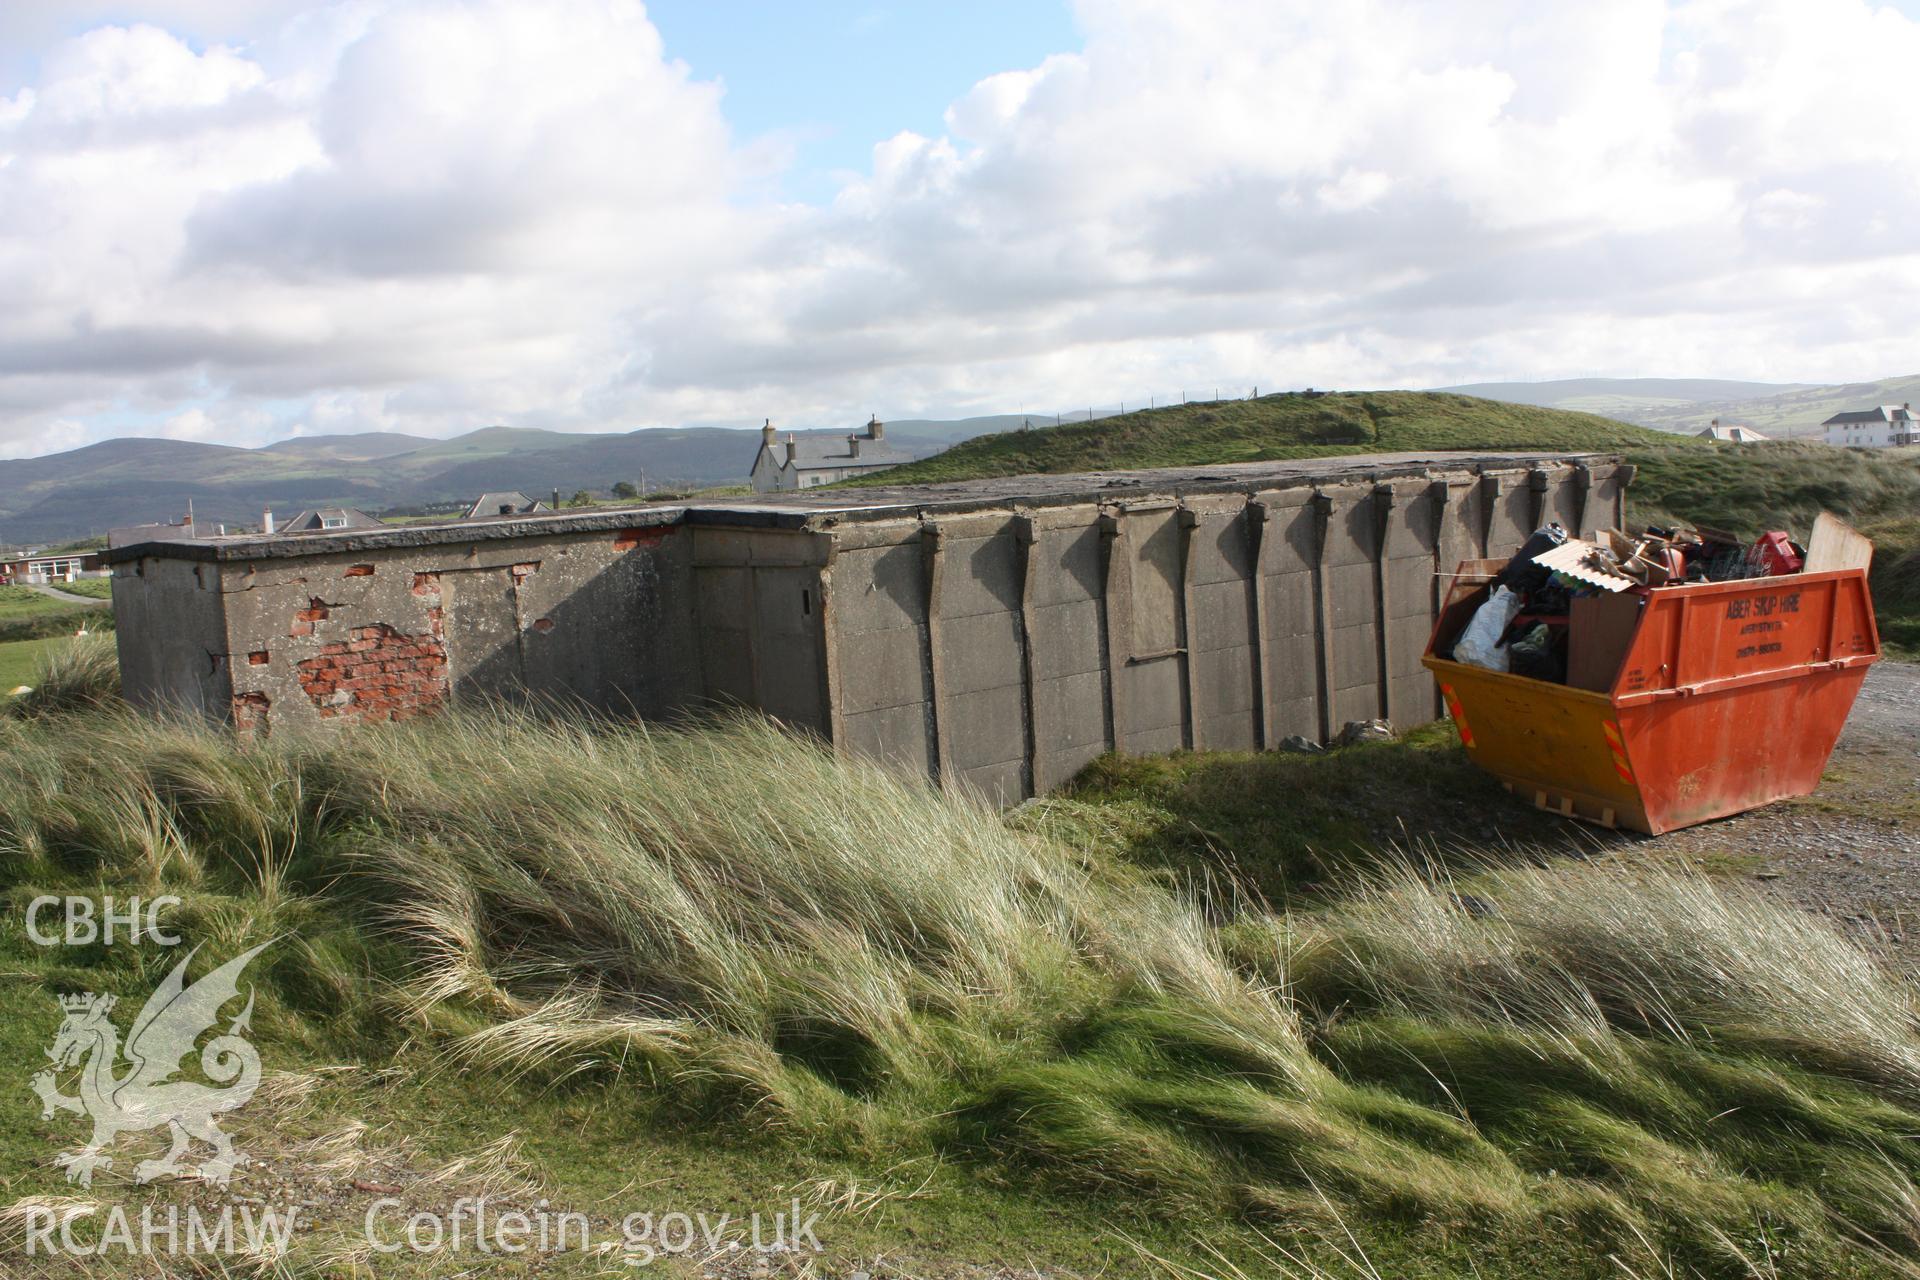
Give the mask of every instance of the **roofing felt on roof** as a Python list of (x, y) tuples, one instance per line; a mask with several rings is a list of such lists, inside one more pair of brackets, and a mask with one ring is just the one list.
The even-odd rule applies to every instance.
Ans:
[(108, 553), (114, 563), (146, 556), (224, 561), (293, 557), (389, 547), (418, 546), (681, 524), (802, 530), (827, 529), (841, 523), (1019, 507), (1047, 507), (1089, 502), (1124, 502), (1165, 495), (1244, 492), (1419, 477), (1435, 472), (1522, 470), (1552, 464), (1608, 464), (1620, 462), (1616, 455), (1591, 453), (1495, 452), (1479, 453), (1412, 452), (1198, 466), (1005, 477), (924, 485), (843, 489), (826, 488), (577, 512), (541, 512), (522, 516), (327, 533), (296, 538), (235, 537), (129, 546)]

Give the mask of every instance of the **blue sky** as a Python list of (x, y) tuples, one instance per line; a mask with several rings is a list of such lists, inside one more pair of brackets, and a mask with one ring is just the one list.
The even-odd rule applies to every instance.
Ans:
[(647, 9), (671, 56), (686, 62), (695, 76), (725, 83), (725, 117), (743, 139), (778, 132), (794, 147), (795, 165), (783, 188), (787, 197), (817, 202), (829, 200), (839, 185), (833, 174), (867, 170), (873, 144), (902, 130), (938, 136), (945, 107), (987, 75), (1035, 66), (1049, 54), (1076, 50), (1081, 43), (1067, 5), (1015, 0), (979, 0), (966, 4), (916, 3), (880, 4), (849, 0), (821, 0), (815, 3), (711, 3), (704, 0), (654, 0)]

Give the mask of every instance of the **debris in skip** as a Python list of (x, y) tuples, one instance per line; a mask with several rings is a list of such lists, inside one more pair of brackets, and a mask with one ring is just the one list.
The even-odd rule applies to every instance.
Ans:
[(1580, 539), (1553, 523), (1538, 529), (1511, 558), (1460, 564), (1424, 657), (1471, 759), (1541, 808), (1584, 820), (1656, 834), (1813, 791), (1879, 644), (1866, 578), (1873, 545), (1835, 516), (1821, 515), (1804, 547), (1782, 530), (1750, 540), (1708, 527), (1648, 527), (1636, 534), (1607, 528)]

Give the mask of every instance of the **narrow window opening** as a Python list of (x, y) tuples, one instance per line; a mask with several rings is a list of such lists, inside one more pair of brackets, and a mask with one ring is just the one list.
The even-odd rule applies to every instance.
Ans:
[(811, 601), (809, 589), (803, 588), (801, 593), (802, 599), (803, 615), (810, 616), (811, 612)]

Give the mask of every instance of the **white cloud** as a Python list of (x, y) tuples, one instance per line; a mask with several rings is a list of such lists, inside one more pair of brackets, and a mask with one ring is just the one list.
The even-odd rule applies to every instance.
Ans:
[(892, 135), (826, 208), (773, 203), (761, 191), (778, 146), (731, 136), (720, 91), (674, 62), (637, 2), (361, 1), (264, 9), (180, 2), (147, 6), (148, 25), (104, 26), (63, 41), (27, 18), (0, 19), (0, 33), (45, 44), (35, 72), (0, 108), (0, 455), (63, 447), (147, 420), (155, 430), (250, 443), (295, 429), (448, 432), (496, 422), (602, 429), (703, 418), (806, 418), (1105, 402), (1224, 385), (1374, 385), (1585, 373), (1851, 378), (1911, 371), (1910, 343), (1887, 300), (1920, 284), (1920, 138), (1901, 96), (1920, 60), (1920, 26), (1857, 0), (1638, 0), (1574, 7), (1495, 0), (1466, 4), (1083, 0), (1084, 48), (986, 78), (949, 108), (943, 136)]

